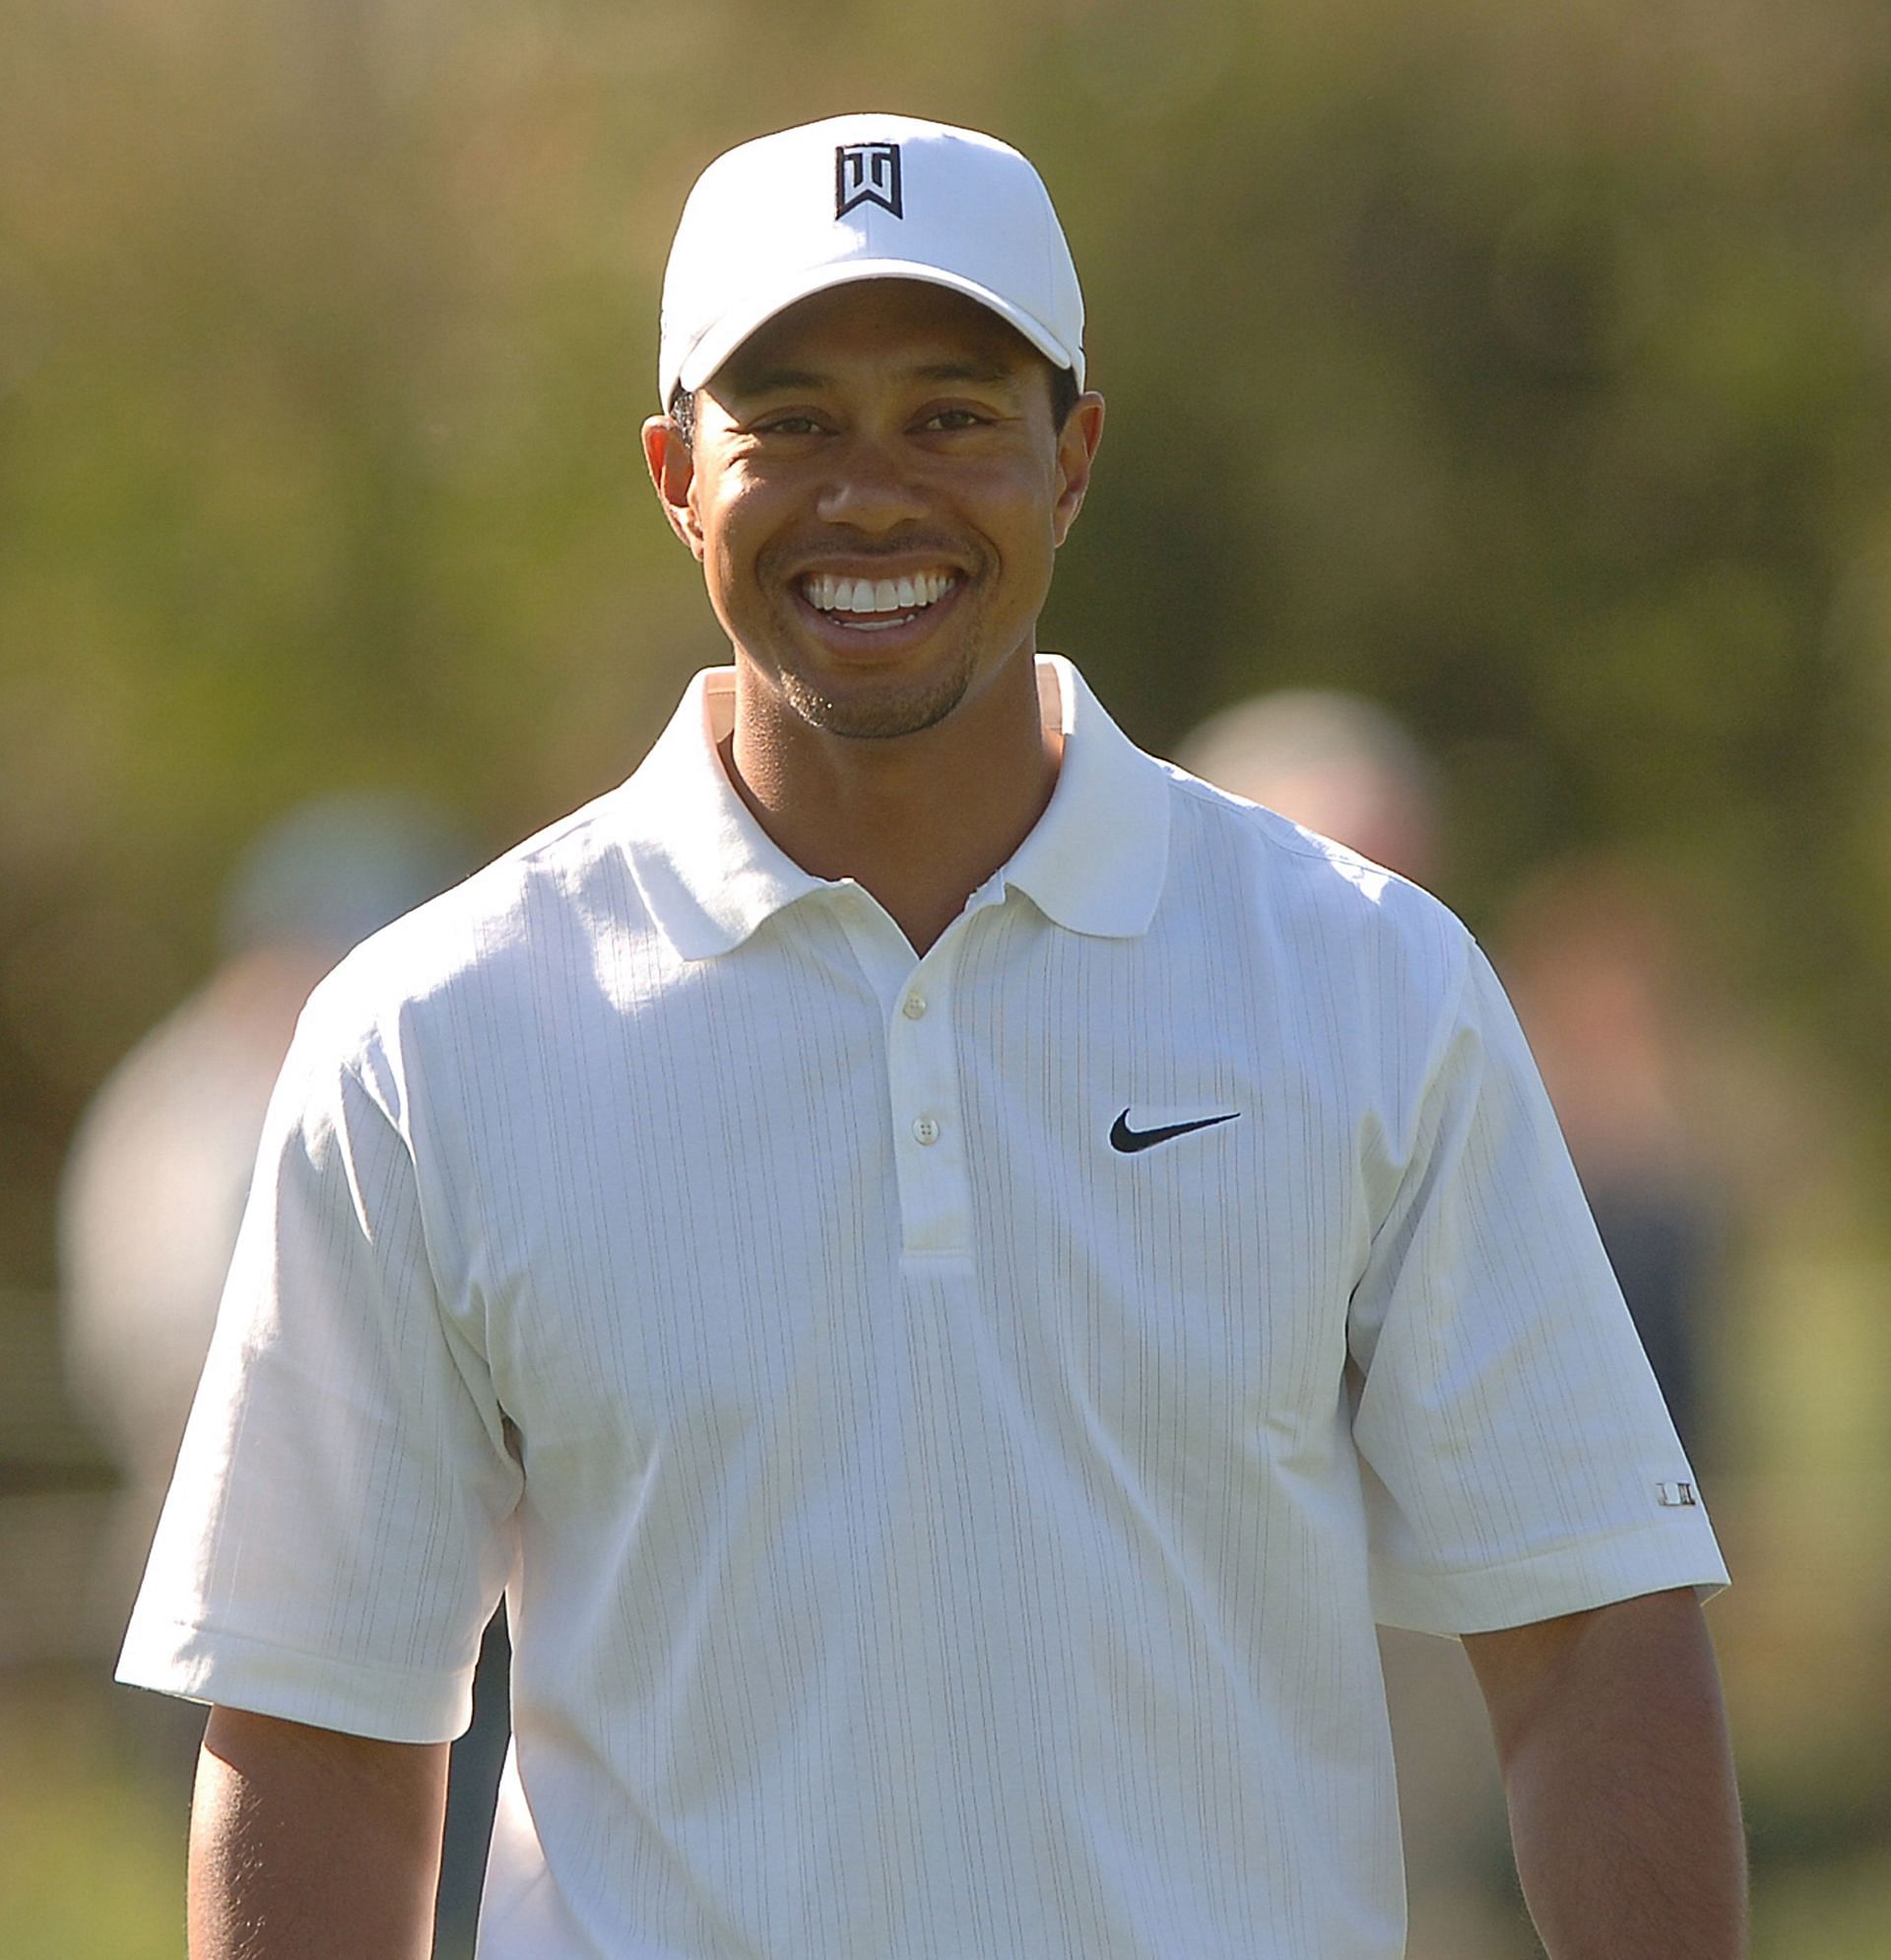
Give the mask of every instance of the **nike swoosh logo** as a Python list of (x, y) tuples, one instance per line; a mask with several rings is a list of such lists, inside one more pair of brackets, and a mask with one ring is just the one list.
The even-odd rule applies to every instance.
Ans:
[(1111, 1146), (1120, 1153), (1136, 1153), (1193, 1132), (1236, 1120), (1242, 1112), (1236, 1112), (1141, 1131), (1133, 1131), (1127, 1123), (1130, 1111), (1127, 1106), (1115, 1121), (1109, 1136)]

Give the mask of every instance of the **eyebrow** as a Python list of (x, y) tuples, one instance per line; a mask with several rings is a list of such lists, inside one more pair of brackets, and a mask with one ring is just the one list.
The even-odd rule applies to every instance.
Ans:
[[(934, 383), (1001, 384), (1016, 379), (1017, 369), (1004, 361), (976, 359), (951, 359), (920, 364), (907, 371), (906, 378)], [(819, 388), (829, 384), (833, 377), (815, 370), (775, 366), (745, 375), (738, 367), (731, 377), (737, 390), (744, 395), (760, 396)]]
[(737, 366), (732, 371), (731, 378), (739, 392), (751, 395), (761, 395), (821, 387), (826, 377), (811, 370), (776, 367), (746, 374)]
[(999, 383), (1015, 378), (1017, 370), (1011, 364), (1000, 361), (962, 359), (922, 365), (911, 371), (914, 378), (939, 382), (962, 381), (976, 383)]

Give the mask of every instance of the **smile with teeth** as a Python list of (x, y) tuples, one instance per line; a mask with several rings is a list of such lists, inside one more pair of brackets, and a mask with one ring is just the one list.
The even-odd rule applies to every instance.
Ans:
[(958, 582), (956, 573), (941, 570), (907, 574), (895, 579), (853, 578), (823, 573), (810, 574), (801, 581), (800, 591), (810, 605), (853, 629), (875, 630), (903, 623), (942, 598)]

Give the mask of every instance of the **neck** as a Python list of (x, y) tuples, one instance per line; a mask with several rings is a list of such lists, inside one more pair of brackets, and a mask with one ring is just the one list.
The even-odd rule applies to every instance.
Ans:
[(840, 738), (801, 720), (746, 663), (738, 660), (735, 727), (721, 751), (737, 790), (771, 838), (802, 868), (822, 879), (853, 878), (892, 916), (918, 953), (924, 953), (962, 910), (968, 897), (1008, 861), (1043, 814), (1055, 785), (1063, 739), (1041, 723), (1034, 661), (1025, 650), (985, 687), (930, 729), (891, 739)]

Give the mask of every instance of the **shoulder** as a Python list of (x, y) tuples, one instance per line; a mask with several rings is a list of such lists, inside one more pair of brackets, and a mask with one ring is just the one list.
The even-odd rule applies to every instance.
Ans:
[(454, 1034), (478, 1047), (485, 1036), (503, 1037), (510, 1024), (543, 1009), (548, 995), (575, 972), (589, 971), (598, 942), (648, 926), (624, 842), (624, 788), (620, 786), (522, 841), (461, 882), (381, 929), (347, 954), (311, 993), (298, 1032), (298, 1045), (358, 1070), (393, 1059), (428, 1038)]
[(1330, 984), (1376, 985), (1420, 994), (1440, 1004), (1461, 989), (1477, 952), (1470, 932), (1449, 907), (1410, 880), (1268, 809), (1210, 785), (1170, 763), (1158, 762), (1173, 790), (1172, 885), (1198, 909), (1224, 917), (1228, 928), (1275, 945), (1302, 975)]

